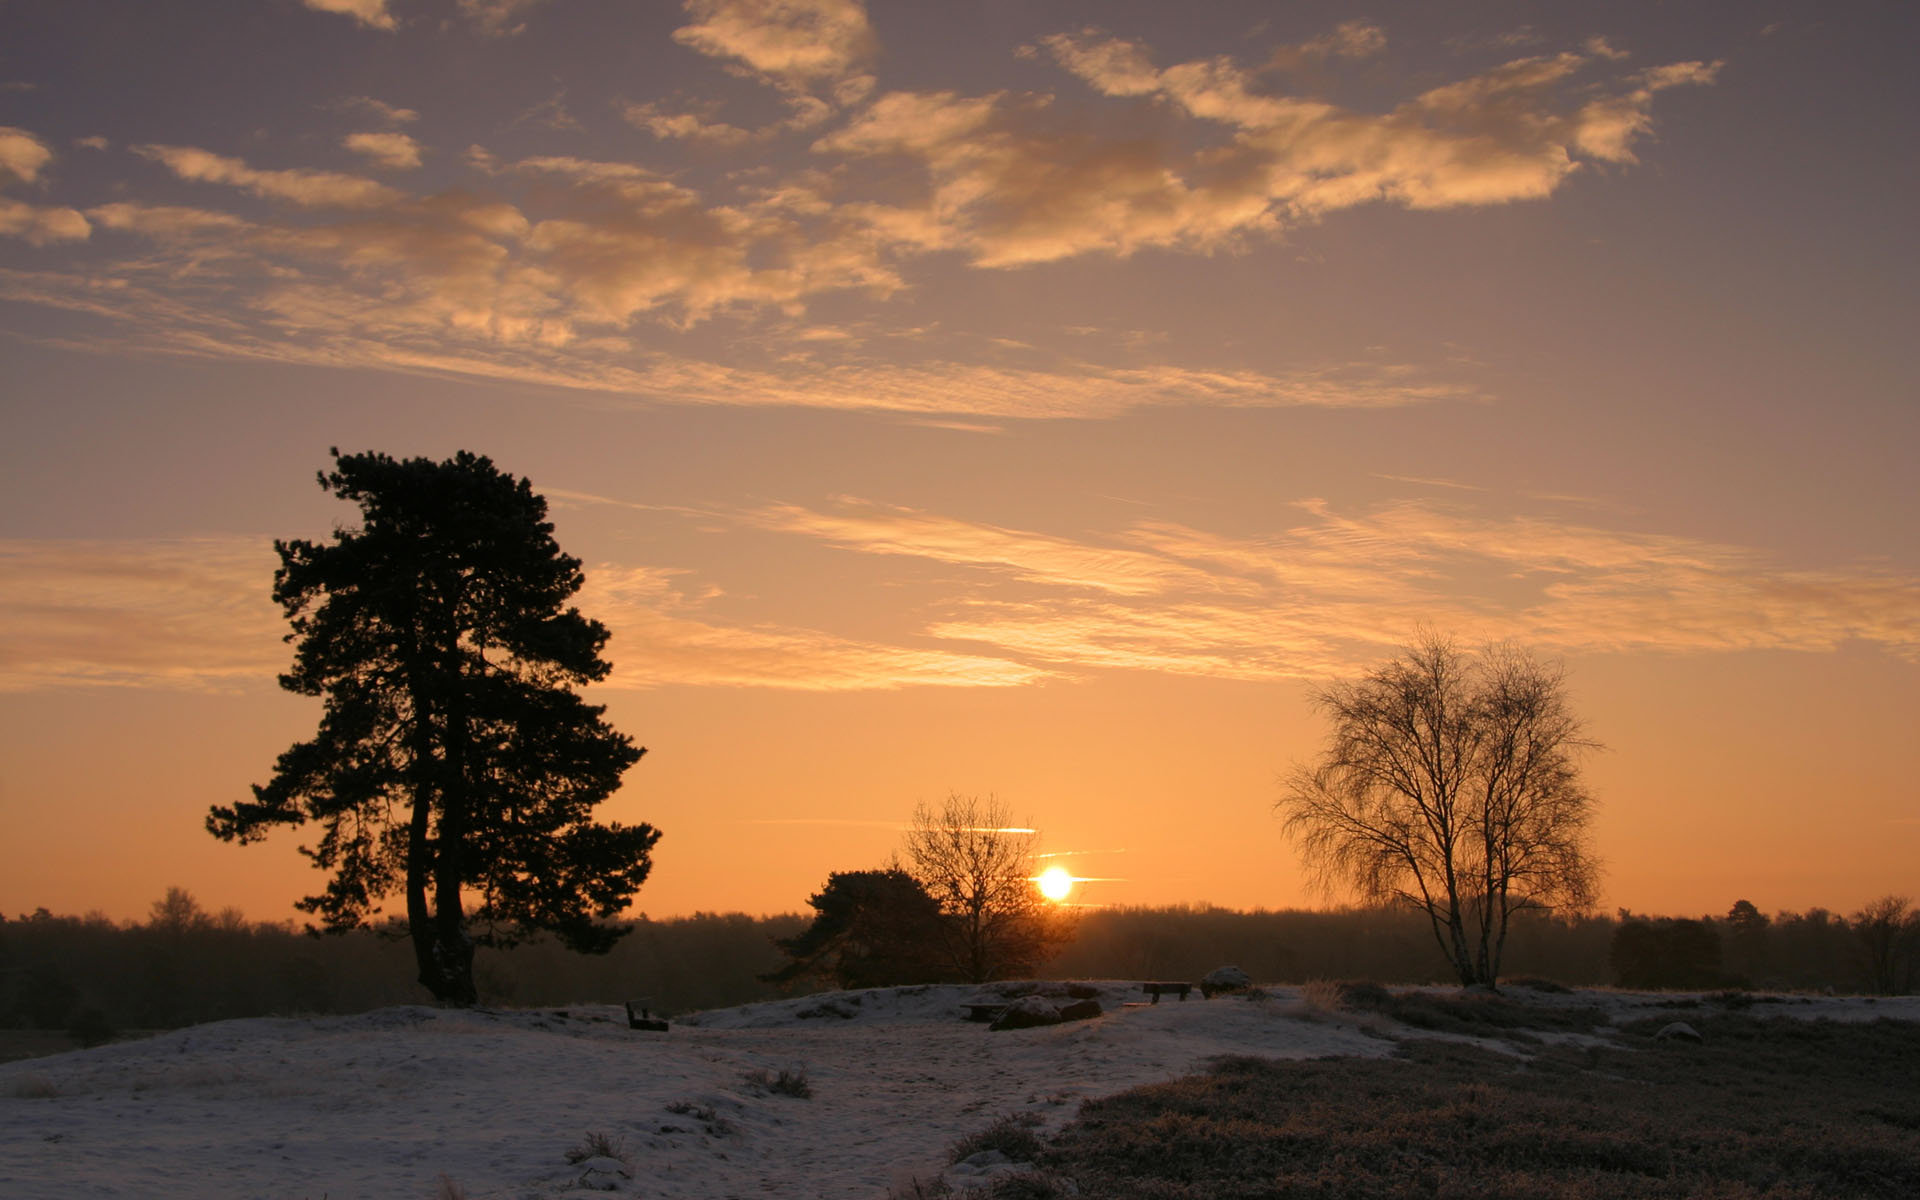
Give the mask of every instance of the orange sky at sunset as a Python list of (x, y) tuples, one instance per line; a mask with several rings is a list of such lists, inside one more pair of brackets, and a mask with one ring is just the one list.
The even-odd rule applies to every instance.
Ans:
[(548, 496), (560, 546), (587, 564), (581, 609), (611, 627), (612, 678), (589, 694), (649, 752), (602, 814), (664, 831), (635, 912), (797, 911), (831, 871), (881, 866), (916, 805), (956, 791), (1002, 798), (1099, 904), (1321, 905), (1272, 812), (1282, 775), (1320, 743), (1312, 686), (1375, 664), (1427, 624), (1470, 643), (1509, 638), (1567, 665), (1571, 700), (1605, 750), (1588, 760), (1606, 907), (1670, 913), (1856, 907), (1876, 894), (1920, 892), (1920, 407), (1912, 358), (1919, 175), (1911, 147), (1913, 12), (1884, 3), (1428, 5), (821, 0), (233, 0), (187, 5), (9, 0), (0, 25), (0, 910), (140, 915), (170, 884), (272, 920), (321, 884), (287, 833), (241, 848), (201, 828), (315, 725), (318, 703), (277, 691), (285, 624), (270, 599), (274, 537), (319, 537), (355, 513), (314, 485), (330, 447), (442, 458), (470, 448)]

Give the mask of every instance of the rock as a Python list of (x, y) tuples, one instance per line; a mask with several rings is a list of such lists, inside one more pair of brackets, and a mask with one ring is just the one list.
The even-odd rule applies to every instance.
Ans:
[(1664, 1026), (1654, 1034), (1655, 1041), (1670, 1040), (1690, 1041), (1696, 1043), (1703, 1043), (1704, 1039), (1700, 1033), (1687, 1023), (1676, 1021)]
[(1090, 1019), (1101, 1015), (1103, 1009), (1096, 999), (1083, 999), (1068, 1004), (1058, 1009), (1059, 1018), (1064, 1022)]
[(608, 1156), (595, 1156), (577, 1164), (582, 1172), (575, 1184), (584, 1190), (613, 1191), (621, 1190), (625, 1181), (632, 1177), (625, 1161)]
[(1237, 966), (1223, 966), (1208, 973), (1201, 981), (1200, 986), (1204, 998), (1210, 998), (1217, 994), (1246, 991), (1253, 984), (1250, 976)]
[(977, 1174), (984, 1172), (993, 1167), (1012, 1162), (1005, 1153), (996, 1149), (986, 1149), (968, 1156), (955, 1163), (954, 1167), (966, 1173)]
[(1059, 1024), (1062, 1019), (1060, 1011), (1051, 1003), (1038, 996), (1026, 996), (1013, 1001), (1002, 1015), (988, 1027), (992, 1031), (1020, 1029)]
[(987, 1149), (961, 1159), (948, 1168), (945, 1177), (950, 1186), (957, 1185), (956, 1192), (979, 1194), (992, 1189), (997, 1180), (1006, 1176), (1024, 1174), (1032, 1170), (1032, 1164), (1013, 1160), (999, 1150)]

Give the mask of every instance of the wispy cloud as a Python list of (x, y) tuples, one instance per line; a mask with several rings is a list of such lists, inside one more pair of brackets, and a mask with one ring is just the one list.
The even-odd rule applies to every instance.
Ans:
[(337, 102), (334, 107), (373, 119), (383, 124), (394, 125), (416, 122), (420, 117), (417, 110), (392, 105), (373, 97), (361, 95), (349, 97)]
[(678, 572), (650, 568), (626, 568), (603, 564), (590, 570), (579, 605), (615, 631), (609, 654), (616, 667), (606, 687), (649, 688), (670, 685), (746, 687), (804, 691), (890, 690), (907, 687), (1003, 687), (1030, 684), (1050, 676), (1052, 671), (1000, 657), (885, 644), (774, 624), (722, 624), (703, 611), (707, 602), (689, 598), (674, 585)]
[(524, 16), (547, 0), (459, 0), (459, 9), (476, 30), (487, 36), (510, 36), (523, 32), (525, 28)]
[(135, 152), (160, 163), (182, 180), (228, 185), (245, 190), (261, 197), (283, 201), (302, 207), (373, 208), (390, 205), (403, 198), (401, 193), (377, 181), (336, 172), (301, 168), (270, 170), (255, 169), (241, 160), (193, 147), (162, 145), (135, 146)]
[(794, 506), (771, 506), (746, 514), (742, 520), (758, 527), (802, 536), (864, 553), (924, 558), (944, 563), (989, 567), (1033, 583), (1126, 596), (1146, 596), (1184, 589), (1247, 591), (1246, 583), (1195, 569), (1162, 555), (1115, 547), (1102, 547), (1052, 536), (941, 517), (924, 512), (844, 498), (834, 512), (818, 512)]
[(792, 518), (784, 529), (844, 548), (976, 567), (989, 578), (929, 624), (926, 633), (1065, 670), (1107, 667), (1250, 680), (1335, 673), (1376, 656), (1428, 622), (1473, 638), (1513, 638), (1554, 651), (1695, 653), (1755, 649), (1826, 651), (1857, 641), (1920, 661), (1920, 579), (1867, 567), (1814, 569), (1785, 567), (1749, 549), (1661, 534), (1610, 530), (1528, 516), (1496, 516), (1428, 503), (1396, 503), (1352, 515), (1311, 500), (1300, 505), (1300, 523), (1262, 538), (1226, 537), (1167, 522), (1141, 522), (1097, 545), (942, 520), (925, 514), (854, 521)]
[[(646, 351), (584, 325), (548, 273), (518, 268), (489, 228), (518, 228), (517, 210), (504, 206), (468, 206), (462, 227), (447, 228), (445, 208), (391, 210), (375, 221), (278, 230), (209, 209), (113, 204), (90, 210), (103, 229), (155, 239), (170, 251), (88, 274), (0, 269), (0, 298), (109, 318), (116, 333), (64, 344), (168, 355), (284, 362), (523, 382), (625, 397), (650, 403), (828, 409), (1003, 420), (1103, 418), (1150, 406), (1382, 408), (1484, 400), (1476, 388), (1404, 364), (1342, 363), (1286, 371), (1200, 369), (1168, 363), (1121, 367), (1077, 359), (1019, 367), (927, 356), (886, 361), (851, 349), (754, 366)], [(204, 292), (262, 271), (262, 254), (279, 265), (247, 310), (207, 301)], [(630, 302), (632, 293), (612, 288), (594, 295), (589, 274), (575, 287), (601, 307)], [(586, 258), (592, 242), (574, 229), (550, 232), (556, 246), (578, 238), (571, 250)], [(668, 287), (668, 265), (658, 265), (650, 286)], [(180, 285), (189, 264), (194, 289)]]
[[(1253, 681), (1333, 675), (1375, 659), (1427, 622), (1471, 640), (1513, 638), (1550, 652), (1691, 654), (1763, 649), (1825, 652), (1856, 642), (1920, 662), (1920, 578), (1872, 566), (1789, 568), (1754, 550), (1702, 540), (1407, 501), (1349, 513), (1307, 500), (1295, 524), (1260, 537), (1228, 537), (1165, 521), (1136, 523), (1096, 541), (1011, 529), (894, 507), (845, 501), (829, 513), (787, 506), (705, 515), (844, 551), (973, 572), (970, 586), (944, 577), (924, 628), (903, 643), (737, 616), (741, 606), (682, 569), (602, 563), (589, 569), (580, 606), (613, 629), (611, 687), (720, 686), (825, 692), (932, 687), (1016, 687), (1093, 670), (1127, 670)], [(0, 690), (93, 685), (218, 688), (268, 679), (285, 666), (284, 625), (266, 593), (275, 560), (265, 537), (136, 541), (0, 541)], [(557, 499), (606, 504), (606, 498), (558, 491)]]
[(286, 665), (285, 626), (269, 594), (275, 559), (270, 539), (225, 537), (134, 541), (0, 540), (0, 690), (19, 691), (62, 686), (113, 685), (207, 690), (272, 679)]
[[(269, 594), (276, 558), (268, 537), (213, 537), (114, 541), (0, 540), (0, 692), (94, 685), (215, 691), (271, 681), (289, 664), (285, 622)], [(887, 690), (910, 687), (1006, 687), (1034, 683), (1052, 673), (1047, 668), (936, 646), (900, 646), (769, 623), (726, 623), (707, 610), (713, 590), (689, 597), (678, 585), (683, 571), (604, 564), (591, 568), (579, 604), (613, 629), (611, 689), (647, 689), (674, 685), (766, 688), (801, 691)]]

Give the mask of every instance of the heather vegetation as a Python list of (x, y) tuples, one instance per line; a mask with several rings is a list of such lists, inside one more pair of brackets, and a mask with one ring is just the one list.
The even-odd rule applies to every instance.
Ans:
[(1541, 1043), (1528, 1037), (1524, 1008), (1476, 1030), (1519, 1038), (1507, 1052), (1454, 1041), (1414, 1039), (1384, 1059), (1222, 1059), (1206, 1073), (1092, 1101), (1038, 1158), (1043, 1171), (1013, 1196), (1087, 1195), (1162, 1200), (1292, 1197), (1678, 1198), (1909, 1197), (1920, 1193), (1920, 1116), (1911, 1081), (1920, 1075), (1920, 1027), (1896, 1020), (1849, 1025), (1737, 1014), (1688, 1017), (1704, 1036), (1699, 1044), (1653, 1038), (1666, 1017), (1637, 1022), (1608, 1041)]

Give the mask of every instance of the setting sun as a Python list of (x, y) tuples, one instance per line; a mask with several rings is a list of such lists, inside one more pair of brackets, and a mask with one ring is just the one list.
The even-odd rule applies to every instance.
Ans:
[(1054, 866), (1046, 869), (1036, 877), (1036, 882), (1042, 894), (1050, 901), (1058, 903), (1065, 900), (1071, 892), (1076, 881), (1065, 868)]

